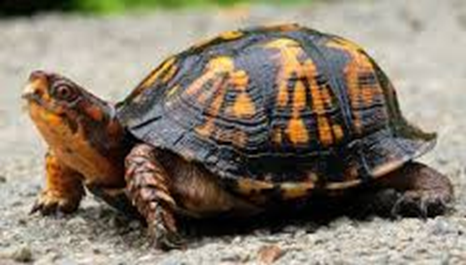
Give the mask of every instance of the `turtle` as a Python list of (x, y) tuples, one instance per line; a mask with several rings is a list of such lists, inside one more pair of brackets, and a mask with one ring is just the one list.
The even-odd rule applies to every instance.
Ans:
[(144, 79), (122, 100), (114, 104), (99, 98), (65, 76), (42, 70), (32, 71), (23, 94), (32, 120), (48, 147), (45, 159), (46, 185), (31, 210), (44, 215), (75, 212), (87, 190), (122, 212), (138, 214), (147, 224), (148, 232), (156, 247), (164, 249), (178, 248), (186, 243), (180, 235), (178, 220), (180, 216), (199, 218), (226, 215), (238, 216), (246, 218), (276, 209), (280, 205), (292, 205), (312, 200), (315, 194), (331, 197), (362, 187), (375, 187), (389, 203), (391, 211), (401, 216), (413, 209), (418, 217), (444, 214), (453, 197), (453, 187), (448, 177), (415, 159), (434, 148), (437, 137), (435, 133), (427, 133), (409, 122), (402, 115), (394, 86), (373, 58), (359, 45), (345, 38), (295, 24), (283, 24), (270, 26), (259, 26), (225, 32), (168, 57)]

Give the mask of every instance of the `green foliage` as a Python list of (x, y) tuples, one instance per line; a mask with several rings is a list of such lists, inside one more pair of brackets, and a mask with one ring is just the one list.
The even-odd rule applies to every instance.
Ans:
[(120, 13), (129, 10), (137, 9), (141, 10), (159, 8), (172, 9), (205, 6), (231, 6), (236, 4), (257, 2), (277, 4), (277, 3), (298, 2), (303, 2), (303, 0), (269, 0), (271, 1), (263, 0), (73, 0), (73, 10), (95, 13)]
[(314, 0), (0, 0), (0, 15), (25, 15), (34, 13), (40, 11), (48, 11), (53, 10), (101, 14), (106, 14), (123, 13), (128, 11), (137, 10), (172, 9), (212, 6), (230, 6), (238, 4), (259, 3), (270, 4), (274, 5), (279, 4), (285, 4), (308, 3)]

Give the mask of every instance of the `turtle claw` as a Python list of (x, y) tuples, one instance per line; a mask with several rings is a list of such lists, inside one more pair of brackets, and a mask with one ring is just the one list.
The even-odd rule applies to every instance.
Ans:
[(57, 215), (66, 214), (74, 212), (78, 208), (79, 204), (79, 200), (75, 200), (71, 198), (66, 198), (57, 196), (54, 192), (45, 191), (40, 194), (38, 199), (34, 203), (29, 213), (30, 214), (34, 214), (38, 212), (43, 215)]
[(185, 249), (186, 243), (182, 236), (180, 236), (177, 232), (169, 230), (163, 223), (159, 218), (159, 221), (154, 222), (152, 225), (149, 225), (149, 232), (152, 243), (155, 247), (163, 250), (178, 249)]
[(446, 197), (431, 191), (407, 191), (401, 195), (395, 203), (393, 207), (391, 212), (393, 217), (402, 216), (414, 216), (424, 218), (426, 218), (438, 215), (444, 212), (448, 209), (448, 203), (452, 199), (448, 196)]

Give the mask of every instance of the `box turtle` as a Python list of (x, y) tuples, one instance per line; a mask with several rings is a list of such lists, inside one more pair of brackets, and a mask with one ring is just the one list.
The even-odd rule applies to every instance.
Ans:
[(421, 217), (442, 214), (453, 197), (453, 188), (448, 178), (432, 168), (412, 160), (432, 149), (437, 135), (424, 132), (407, 122), (402, 116), (393, 86), (382, 70), (368, 54), (356, 44), (341, 37), (290, 24), (226, 32), (168, 58), (156, 68), (122, 101), (114, 105), (100, 99), (67, 78), (55, 73), (36, 71), (32, 73), (23, 95), (28, 104), (29, 114), (48, 146), (45, 162), (47, 183), (31, 211), (45, 214), (76, 211), (86, 189), (121, 211), (138, 213), (147, 222), (150, 235), (161, 249), (177, 247), (183, 242), (177, 230), (176, 220), (178, 216), (205, 217), (227, 214), (249, 216), (273, 209), (279, 205), (287, 205), (310, 200), (316, 194), (334, 196), (361, 186), (374, 186), (387, 196), (396, 215), (414, 209)]

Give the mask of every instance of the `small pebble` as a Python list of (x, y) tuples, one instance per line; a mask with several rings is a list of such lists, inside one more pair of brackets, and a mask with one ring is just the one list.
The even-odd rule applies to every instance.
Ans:
[(0, 175), (0, 183), (6, 183), (7, 181), (6, 176), (2, 175)]
[(258, 252), (258, 263), (266, 265), (274, 263), (277, 260), (285, 253), (283, 251), (279, 246), (275, 245), (267, 245), (262, 247), (261, 247)]
[(23, 246), (13, 252), (11, 257), (14, 261), (24, 263), (28, 263), (33, 261), (33, 259), (32, 250), (27, 246)]

